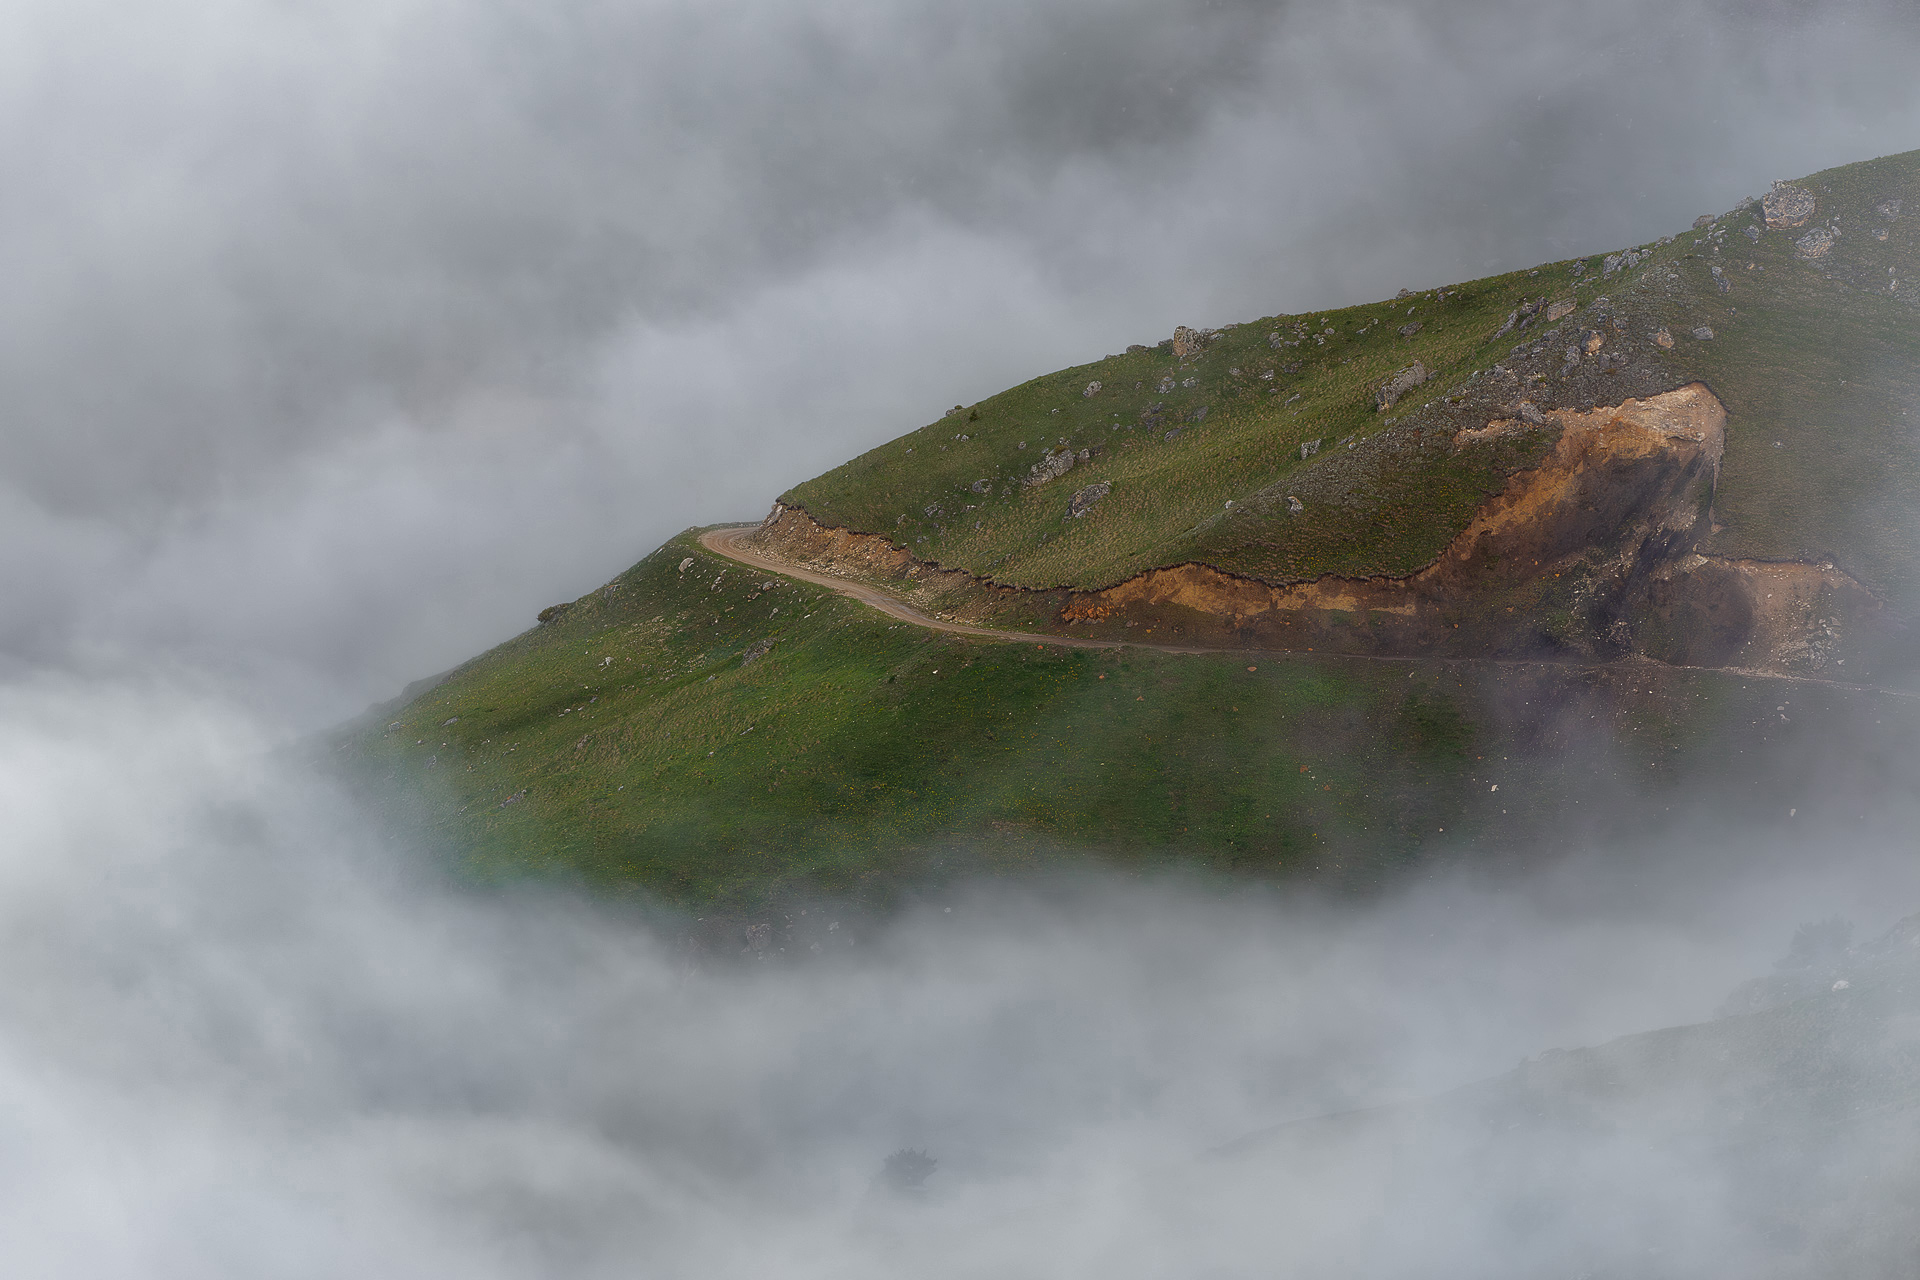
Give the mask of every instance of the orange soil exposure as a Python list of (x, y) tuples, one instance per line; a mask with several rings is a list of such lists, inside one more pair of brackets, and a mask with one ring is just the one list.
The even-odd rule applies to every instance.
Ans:
[[(1181, 649), (1261, 648), (1388, 656), (1441, 655), (1599, 661), (1637, 655), (1692, 666), (1735, 666), (1760, 673), (1852, 675), (1841, 661), (1845, 640), (1880, 608), (1870, 594), (1833, 566), (1736, 562), (1700, 556), (1692, 549), (1708, 527), (1727, 425), (1726, 409), (1706, 385), (1696, 383), (1612, 407), (1547, 412), (1561, 436), (1540, 465), (1513, 474), (1431, 565), (1407, 577), (1271, 583), (1195, 563), (1155, 569), (1100, 591), (1025, 592), (926, 563), (882, 535), (822, 526), (801, 509), (776, 506), (759, 528), (716, 535), (738, 559), (812, 568), (807, 574), (920, 623), (1002, 639), (1012, 635), (991, 626), (1010, 601), (1052, 612), (1056, 624), (1080, 628), (1071, 644), (1134, 642), (1173, 635)], [(1500, 419), (1458, 433), (1456, 441), (1469, 443), (1520, 429), (1518, 420)], [(884, 597), (850, 578), (888, 587)]]

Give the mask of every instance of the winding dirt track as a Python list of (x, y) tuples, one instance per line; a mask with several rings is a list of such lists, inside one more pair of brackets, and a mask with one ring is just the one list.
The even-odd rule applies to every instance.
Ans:
[[(933, 630), (987, 639), (1090, 649), (1113, 649), (1128, 647), (1119, 642), (1020, 633), (980, 627), (943, 620), (921, 612), (875, 588), (803, 567), (768, 556), (744, 543), (759, 527), (751, 525), (711, 530), (699, 536), (701, 545), (718, 555), (757, 569), (822, 585), (905, 622)], [(1154, 645), (1139, 646), (1183, 653), (1222, 652), (1227, 651)]]
[(760, 526), (744, 525), (711, 529), (698, 537), (702, 546), (713, 553), (749, 567), (827, 587), (901, 621), (932, 630), (997, 641), (1100, 650), (1135, 648), (1190, 655), (1230, 653), (1269, 660), (1294, 656), (1399, 664), (1427, 663), (1537, 669), (1542, 667), (1596, 669), (1659, 667), (1676, 671), (1708, 671), (1748, 678), (1916, 699), (1920, 694), (1901, 689), (1841, 682), (1820, 677), (1798, 676), (1742, 668), (1669, 666), (1644, 660), (1600, 663), (1461, 657), (1429, 658), (1357, 654), (1317, 654), (1224, 647), (1181, 646), (1139, 641), (1109, 641), (1007, 631), (947, 621), (916, 610), (879, 589), (810, 569), (760, 552), (744, 543)]

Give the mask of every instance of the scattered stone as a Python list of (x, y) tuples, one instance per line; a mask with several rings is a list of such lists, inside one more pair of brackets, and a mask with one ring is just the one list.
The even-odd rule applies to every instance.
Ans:
[(770, 923), (758, 923), (747, 926), (745, 931), (746, 951), (755, 952), (765, 952), (772, 943), (772, 927)]
[(1176, 326), (1172, 340), (1172, 348), (1176, 359), (1184, 361), (1198, 354), (1204, 349), (1212, 335), (1206, 331), (1196, 330), (1183, 326)]
[(1404, 300), (1414, 296), (1414, 292), (1403, 288), (1396, 293), (1396, 300)]
[(751, 665), (767, 655), (778, 641), (773, 637), (767, 637), (755, 642), (744, 651), (741, 658), (741, 663), (743, 667)]
[(1796, 256), (1803, 260), (1813, 261), (1824, 258), (1831, 250), (1836, 238), (1835, 234), (1824, 227), (1815, 227), (1795, 242)]
[(1075, 492), (1070, 499), (1069, 508), (1069, 518), (1083, 517), (1092, 506), (1111, 492), (1112, 486), (1110, 482), (1103, 481), (1085, 487)]
[(969, 487), (971, 491), (976, 494), (985, 494), (989, 492), (992, 486), (990, 479), (981, 478), (972, 483)]
[(1713, 329), (1707, 326), (1701, 326), (1692, 330), (1692, 337), (1697, 340), (1704, 341), (1709, 341), (1714, 339), (1716, 335)]
[(1190, 416), (1190, 421), (1194, 423), (1202, 422), (1206, 418), (1208, 410), (1208, 406), (1202, 405), (1192, 412)]
[(1710, 269), (1717, 290), (1723, 294), (1731, 291), (1731, 283), (1726, 279), (1723, 269), (1718, 265), (1713, 265)]
[(1304, 511), (1304, 505), (1300, 499), (1292, 495), (1288, 495), (1286, 499), (1289, 513), (1297, 515)]
[(686, 557), (678, 564), (678, 572), (683, 573), (694, 564), (694, 557)]
[(1193, 377), (1189, 377), (1181, 381), (1180, 386), (1189, 389), (1196, 387), (1198, 384), (1198, 379)]
[(1176, 439), (1180, 434), (1180, 428), (1173, 428), (1164, 433), (1163, 442), (1170, 442)]
[(957, 405), (946, 411), (943, 416), (951, 417), (962, 412), (963, 406)]
[(1655, 333), (1652, 340), (1663, 349), (1672, 349), (1675, 341), (1671, 333), (1663, 327)]
[(1900, 215), (1902, 207), (1902, 199), (1895, 198), (1882, 202), (1876, 206), (1876, 211), (1887, 221), (1891, 223), (1897, 220)]
[(1576, 303), (1572, 301), (1562, 301), (1551, 304), (1547, 309), (1545, 315), (1545, 321), (1550, 324), (1558, 321), (1573, 312), (1576, 307)]
[(1242, 376), (1242, 370), (1237, 367), (1229, 368), (1229, 376), (1238, 377)]
[(1311, 441), (1303, 442), (1300, 446), (1300, 456), (1303, 461), (1315, 455), (1320, 449), (1323, 438), (1318, 438)]
[(1376, 412), (1383, 412), (1391, 407), (1407, 392), (1429, 380), (1433, 373), (1420, 361), (1416, 360), (1412, 365), (1397, 372), (1376, 390)]
[(545, 608), (538, 613), (537, 620), (540, 624), (547, 624), (560, 617), (570, 609), (570, 604), (563, 603)]
[(1424, 328), (1423, 322), (1415, 321), (1400, 327), (1398, 331), (1401, 337), (1412, 337)]
[(1098, 380), (1094, 380), (1089, 383), (1083, 393), (1083, 397), (1090, 398), (1100, 392), (1102, 383)]
[(1715, 220), (1714, 215), (1700, 215), (1695, 219), (1692, 225), (1694, 230), (1699, 230), (1710, 226)]
[(1518, 405), (1517, 414), (1521, 419), (1531, 425), (1538, 426), (1547, 426), (1549, 421), (1539, 409), (1530, 401), (1523, 401)]
[(1625, 254), (1612, 254), (1605, 258), (1603, 264), (1603, 276), (1610, 276), (1619, 270), (1625, 260)]
[(926, 506), (923, 510), (923, 514), (925, 518), (932, 519), (937, 518), (945, 514), (941, 504), (935, 503)]
[(1756, 224), (1750, 224), (1744, 228), (1743, 233), (1751, 242), (1757, 244), (1761, 238), (1762, 233), (1760, 227)]
[(1030, 468), (1029, 476), (1024, 483), (1028, 487), (1034, 487), (1048, 482), (1065, 474), (1072, 469), (1077, 460), (1074, 452), (1069, 449), (1061, 449), (1057, 451), (1049, 451), (1041, 460)]
[(1502, 327), (1493, 336), (1493, 340), (1497, 340), (1513, 330), (1520, 318), (1520, 314), (1517, 310), (1510, 313)]
[(1783, 182), (1776, 182), (1770, 192), (1763, 198), (1762, 207), (1767, 226), (1772, 230), (1797, 228), (1806, 224), (1815, 211), (1817, 202), (1812, 193), (1806, 189)]
[(1141, 344), (1131, 344), (1124, 349), (1128, 355), (1144, 354), (1149, 352), (1150, 348)]
[(1587, 330), (1583, 336), (1582, 344), (1586, 353), (1591, 354), (1599, 351), (1605, 340), (1604, 333), (1597, 330)]

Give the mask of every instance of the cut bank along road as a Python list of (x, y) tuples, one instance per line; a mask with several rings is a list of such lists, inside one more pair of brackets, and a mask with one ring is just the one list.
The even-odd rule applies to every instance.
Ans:
[(1110, 641), (1018, 632), (981, 627), (944, 620), (912, 608), (877, 588), (806, 568), (765, 554), (745, 542), (759, 528), (758, 524), (711, 529), (698, 537), (702, 546), (719, 556), (768, 572), (825, 586), (897, 619), (932, 630), (992, 640), (1103, 650), (1135, 648), (1190, 655), (1229, 653), (1270, 658), (1289, 655), (1399, 664), (1471, 665), (1517, 668), (1545, 667), (1595, 669), (1662, 667), (1676, 671), (1702, 671), (1801, 685), (1813, 685), (1913, 699), (1920, 695), (1907, 690), (1740, 668), (1683, 666), (1630, 660), (1609, 662), (1561, 662), (1521, 659), (1354, 654), (1271, 651), (1232, 647), (1181, 646), (1144, 641)]

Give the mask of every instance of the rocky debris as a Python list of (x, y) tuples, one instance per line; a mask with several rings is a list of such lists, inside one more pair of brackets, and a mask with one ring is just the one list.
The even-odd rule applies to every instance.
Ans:
[(1152, 402), (1141, 413), (1140, 418), (1141, 424), (1149, 430), (1159, 429), (1164, 420), (1164, 402)]
[(1193, 423), (1198, 423), (1204, 421), (1208, 412), (1208, 406), (1202, 404), (1190, 414), (1189, 420)]
[(941, 517), (945, 514), (942, 506), (937, 503), (926, 505), (923, 511), (923, 516), (928, 519), (933, 519)]
[(772, 943), (772, 924), (763, 922), (748, 925), (745, 930), (745, 951), (758, 953), (768, 950)]
[(1700, 326), (1692, 330), (1692, 337), (1697, 340), (1704, 341), (1712, 341), (1716, 336), (1713, 328), (1706, 326)]
[(1203, 350), (1214, 335), (1212, 331), (1195, 330), (1185, 326), (1176, 326), (1172, 340), (1173, 353), (1178, 360), (1185, 361), (1197, 355)]
[(741, 662), (742, 667), (749, 666), (766, 656), (777, 643), (777, 639), (773, 637), (767, 637), (755, 642), (742, 653)]
[(678, 566), (678, 572), (683, 573), (694, 564), (694, 558), (690, 556), (683, 559)]
[(1670, 349), (1674, 346), (1675, 340), (1669, 330), (1662, 328), (1654, 334), (1652, 340), (1663, 349)]
[(537, 615), (538, 624), (546, 624), (555, 621), (566, 613), (572, 607), (567, 602), (542, 609)]
[(983, 478), (975, 481), (968, 487), (972, 493), (984, 495), (990, 491), (993, 483), (988, 479)]
[(1036, 487), (1064, 475), (1072, 469), (1076, 462), (1076, 455), (1072, 450), (1063, 448), (1056, 451), (1049, 451), (1041, 460), (1030, 468), (1029, 476), (1024, 483), (1026, 487)]
[(1288, 495), (1286, 500), (1289, 513), (1296, 515), (1301, 514), (1305, 509), (1302, 501), (1297, 497), (1292, 495)]
[(955, 405), (951, 409), (947, 410), (943, 416), (951, 417), (963, 412), (963, 406), (959, 405)]
[(1586, 353), (1591, 354), (1598, 352), (1605, 341), (1605, 336), (1603, 332), (1598, 330), (1586, 330), (1582, 338), (1582, 345)]
[(1816, 227), (1795, 241), (1795, 255), (1803, 260), (1814, 261), (1824, 258), (1830, 251), (1837, 237), (1835, 233), (1824, 227)]
[(1090, 398), (1099, 393), (1103, 384), (1098, 380), (1094, 380), (1089, 383), (1083, 393), (1083, 397)]
[(1497, 340), (1513, 330), (1520, 318), (1520, 312), (1516, 310), (1510, 313), (1502, 327), (1493, 336), (1493, 340)]
[(1889, 223), (1896, 221), (1900, 215), (1902, 207), (1902, 199), (1894, 198), (1882, 202), (1876, 206), (1876, 212)]
[(1777, 181), (1770, 192), (1763, 198), (1762, 209), (1768, 227), (1775, 230), (1797, 228), (1806, 224), (1815, 211), (1817, 202), (1812, 193), (1804, 188)]
[(1401, 337), (1412, 337), (1424, 328), (1424, 322), (1415, 321), (1400, 327), (1398, 331)]
[(1125, 350), (1126, 354), (1131, 355), (1144, 354), (1149, 352), (1150, 348), (1141, 344), (1129, 344)]
[(1311, 441), (1303, 442), (1300, 446), (1300, 456), (1303, 461), (1315, 455), (1320, 449), (1324, 438), (1317, 438)]
[(1170, 376), (1165, 376), (1158, 385), (1158, 394), (1165, 394), (1171, 393), (1176, 388), (1176, 382), (1174, 378)]
[(1198, 385), (1198, 379), (1193, 377), (1189, 377), (1181, 381), (1180, 386), (1186, 389), (1192, 389)]
[(1547, 308), (1544, 319), (1549, 324), (1555, 323), (1573, 312), (1577, 305), (1571, 301), (1562, 301), (1554, 303)]
[(1413, 291), (1403, 288), (1396, 293), (1396, 300), (1403, 300), (1415, 296)]
[(1103, 481), (1085, 487), (1075, 492), (1070, 499), (1068, 514), (1070, 518), (1081, 518), (1101, 499), (1107, 496), (1111, 492), (1112, 486), (1110, 482)]
[(1606, 256), (1603, 263), (1603, 276), (1610, 276), (1623, 269), (1633, 269), (1651, 256), (1651, 251), (1628, 250), (1621, 253)]
[(1715, 220), (1714, 215), (1706, 214), (1708, 215), (1701, 215), (1695, 219), (1692, 225), (1695, 230), (1703, 229), (1711, 225)]
[(1171, 442), (1177, 438), (1180, 434), (1180, 429), (1176, 427), (1165, 432), (1163, 438), (1163, 442)]
[(1560, 371), (1560, 376), (1564, 377), (1579, 366), (1581, 359), (1581, 348), (1577, 345), (1566, 347)]
[(1744, 228), (1743, 233), (1751, 242), (1757, 244), (1761, 238), (1762, 233), (1760, 227), (1755, 224), (1750, 224)]
[(1714, 265), (1710, 268), (1716, 289), (1723, 294), (1731, 291), (1731, 283), (1726, 279), (1722, 266)]
[(1412, 365), (1397, 372), (1376, 390), (1376, 412), (1383, 412), (1391, 407), (1407, 392), (1429, 380), (1433, 373), (1420, 361), (1416, 360)]
[(1519, 418), (1530, 425), (1537, 426), (1543, 426), (1548, 425), (1548, 420), (1535, 404), (1530, 401), (1521, 401), (1517, 408), (1517, 414)]

